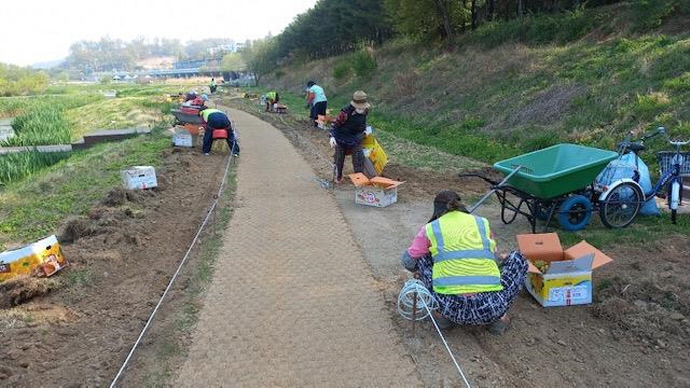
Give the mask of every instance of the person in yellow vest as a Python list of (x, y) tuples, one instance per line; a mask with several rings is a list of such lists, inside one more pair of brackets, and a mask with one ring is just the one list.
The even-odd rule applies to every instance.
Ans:
[(279, 101), (279, 94), (275, 91), (271, 91), (267, 93), (266, 94), (266, 111), (273, 111), (275, 106), (274, 104), (277, 104)]
[(213, 137), (214, 130), (222, 130), (226, 131), (227, 136), (225, 139), (229, 148), (234, 156), (239, 156), (240, 149), (234, 129), (228, 116), (226, 113), (217, 109), (213, 109), (202, 106), (199, 115), (202, 118), (205, 130), (204, 135), (202, 149), (204, 155), (209, 155), (212, 147)]
[(517, 298), (525, 280), (528, 266), (526, 261), (518, 251), (513, 251), (504, 258), (499, 257), (488, 220), (468, 213), (458, 194), (452, 191), (442, 191), (434, 198), (434, 214), (426, 225), (422, 227), (410, 246), (403, 254), (402, 263), (405, 268), (418, 274), (420, 279), (431, 292), (440, 307), (434, 313), (434, 318), (441, 328), (447, 329), (455, 325), (488, 325), (490, 332), (501, 335), (508, 327), (510, 322), (506, 313)]

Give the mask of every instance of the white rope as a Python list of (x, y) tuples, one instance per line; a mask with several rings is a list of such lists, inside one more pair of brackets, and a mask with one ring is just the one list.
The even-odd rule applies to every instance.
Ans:
[[(400, 292), (397, 303), (398, 313), (404, 318), (408, 320), (415, 320), (417, 321), (425, 319), (429, 314), (424, 308), (424, 304), (431, 306), (431, 310), (435, 310), (438, 308), (438, 304), (429, 291), (419, 279), (409, 279), (403, 286)], [(416, 307), (415, 304), (415, 292), (417, 293), (416, 298)], [(416, 316), (413, 317), (413, 313), (415, 313), (416, 308)]]
[(118, 372), (110, 384), (110, 388), (114, 388), (118, 380), (122, 374), (142, 339), (167, 294), (171, 288), (178, 275), (196, 243), (203, 229), (208, 222), (211, 215), (217, 206), (219, 200), (225, 185), (230, 165), (233, 159), (233, 153), (230, 149), (230, 153), (223, 177), (217, 194), (214, 199), (214, 200), (196, 234), (192, 242), (174, 274), (170, 280), (163, 294), (152, 312), (125, 360)]
[(409, 279), (403, 286), (399, 295), (398, 302), (398, 310), (401, 315), (408, 320), (412, 320), (411, 309), (414, 304), (414, 293), (417, 292), (417, 299), (423, 306), (426, 312), (424, 316), (418, 320), (430, 317), (438, 333), (442, 340), (445, 347), (467, 388), (471, 388), (470, 384), (458, 363), (433, 316), (432, 311), (438, 309), (438, 304), (429, 291), (419, 279)]

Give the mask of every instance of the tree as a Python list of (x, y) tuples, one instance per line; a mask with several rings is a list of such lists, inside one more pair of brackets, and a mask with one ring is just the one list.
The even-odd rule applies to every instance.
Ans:
[(227, 53), (222, 59), (220, 67), (224, 71), (232, 71), (237, 72), (242, 71), (246, 69), (246, 65), (240, 53)]
[(267, 40), (258, 40), (252, 42), (251, 46), (244, 48), (241, 52), (241, 58), (246, 64), (248, 72), (254, 77), (256, 86), (258, 86), (262, 76), (273, 70), (276, 66), (276, 61), (273, 52), (275, 45), (275, 39)]

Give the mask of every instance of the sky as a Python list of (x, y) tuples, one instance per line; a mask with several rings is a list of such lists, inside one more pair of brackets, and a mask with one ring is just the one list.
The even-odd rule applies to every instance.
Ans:
[(2, 2), (0, 17), (0, 62), (26, 66), (40, 62), (58, 60), (67, 56), (72, 43), (82, 40), (98, 40), (104, 36), (128, 41), (141, 36), (152, 39), (156, 37), (179, 39), (183, 42), (208, 38), (230, 38), (238, 42), (265, 37), (269, 32), (276, 36), (299, 14), (314, 6), (317, 0), (206, 0), (202, 1), (158, 0), (118, 0), (112, 1), (90, 0), (23, 0)]

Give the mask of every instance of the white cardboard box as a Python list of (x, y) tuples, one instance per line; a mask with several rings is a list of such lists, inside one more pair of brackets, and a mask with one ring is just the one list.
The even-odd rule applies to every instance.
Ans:
[(369, 179), (362, 173), (349, 174), (350, 179), (356, 187), (355, 194), (355, 203), (368, 206), (379, 207), (387, 207), (397, 202), (397, 187), (404, 182), (395, 181), (387, 178), (377, 177)]
[(184, 147), (193, 147), (193, 138), (190, 132), (184, 129), (177, 128), (173, 136), (172, 143), (173, 141), (173, 146)]
[(146, 189), (157, 187), (157, 181), (154, 167), (150, 166), (134, 166), (127, 169), (121, 170), (121, 176), (124, 187), (129, 190)]

